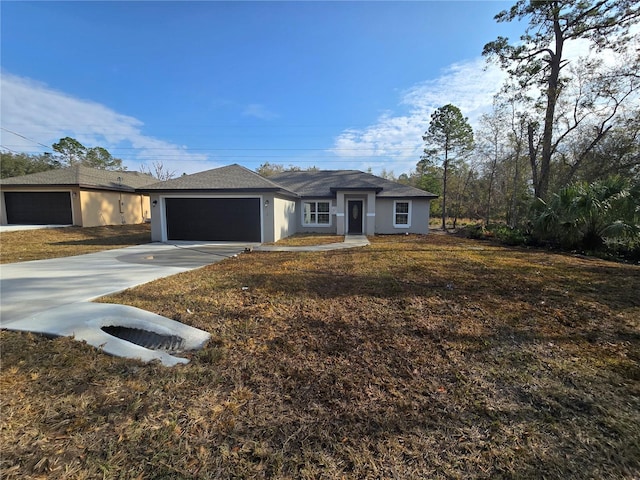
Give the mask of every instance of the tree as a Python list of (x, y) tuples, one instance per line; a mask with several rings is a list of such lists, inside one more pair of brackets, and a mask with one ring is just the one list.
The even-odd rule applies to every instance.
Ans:
[(528, 19), (529, 24), (519, 44), (510, 44), (508, 38), (500, 37), (484, 46), (483, 55), (498, 59), (501, 65), (513, 78), (517, 79), (520, 89), (526, 89), (536, 85), (540, 86), (544, 106), (540, 150), (534, 143), (535, 123), (529, 124), (529, 153), (536, 196), (543, 199), (548, 197), (552, 165), (551, 160), (557, 146), (554, 142), (554, 126), (556, 119), (556, 108), (566, 80), (561, 77), (561, 72), (569, 62), (564, 58), (565, 43), (570, 40), (585, 39), (596, 49), (612, 48), (619, 51), (629, 42), (628, 31), (630, 26), (640, 15), (640, 7), (637, 0), (598, 0), (594, 1), (558, 0), (518, 0), (510, 9), (501, 12), (494, 18), (499, 22)]
[(491, 215), (492, 195), (494, 190), (498, 167), (500, 162), (504, 160), (506, 155), (504, 151), (506, 144), (503, 125), (504, 125), (506, 113), (503, 107), (494, 102), (493, 111), (489, 114), (485, 114), (481, 117), (478, 146), (477, 150), (480, 158), (484, 160), (483, 164), (487, 185), (485, 218), (485, 222), (488, 226), (491, 220)]
[(161, 181), (165, 181), (174, 178), (177, 172), (168, 170), (161, 161), (153, 161), (151, 168), (144, 164), (141, 165), (140, 169), (141, 173), (147, 174), (152, 176), (156, 178)]
[(107, 170), (125, 170), (122, 164), (122, 160), (115, 158), (103, 147), (96, 147), (88, 148), (75, 139), (70, 137), (66, 137), (57, 142), (52, 145), (53, 150), (59, 153), (62, 161), (62, 166), (73, 166), (79, 164), (90, 167)]
[(81, 163), (86, 166), (94, 168), (109, 170), (123, 170), (122, 160), (115, 158), (103, 147), (94, 147), (89, 149), (88, 149), (85, 157)]
[[(267, 177), (280, 173), (287, 171), (303, 171), (300, 167), (289, 164), (288, 168), (281, 164), (273, 164), (266, 162), (256, 169), (256, 173), (262, 176)], [(308, 168), (307, 171), (318, 171), (317, 167), (313, 166)]]
[(31, 155), (23, 153), (3, 152), (0, 152), (0, 178), (5, 178), (19, 176), (60, 168), (60, 163), (50, 155), (46, 154), (38, 155)]
[(442, 165), (443, 169), (442, 196), (442, 230), (446, 229), (446, 221), (447, 179), (450, 165), (461, 161), (473, 150), (473, 131), (466, 118), (462, 114), (459, 108), (450, 104), (439, 108), (432, 114), (429, 127), (423, 138), (426, 144), (422, 160), (428, 163), (438, 163)]
[(68, 137), (60, 138), (60, 141), (52, 145), (53, 150), (59, 153), (63, 164), (67, 166), (71, 166), (82, 163), (86, 156), (87, 152), (87, 148), (74, 138)]

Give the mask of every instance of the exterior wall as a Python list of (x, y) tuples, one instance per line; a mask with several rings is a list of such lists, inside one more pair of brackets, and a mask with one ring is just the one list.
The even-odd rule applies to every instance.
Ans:
[(163, 242), (163, 233), (162, 229), (164, 228), (163, 221), (163, 215), (160, 210), (165, 207), (161, 204), (160, 195), (156, 194), (151, 194), (149, 198), (151, 207), (150, 211), (151, 225), (151, 238), (152, 242)]
[(0, 195), (0, 225), (7, 225), (8, 221), (3, 192), (7, 191), (20, 192), (67, 192), (71, 195), (72, 217), (73, 225), (78, 226), (83, 226), (81, 211), (81, 206), (78, 193), (79, 193), (79, 188), (41, 187), (29, 188), (19, 187), (3, 186)]
[(273, 202), (274, 214), (274, 236), (273, 241), (277, 241), (281, 239), (292, 235), (297, 232), (296, 213), (296, 202), (285, 198), (275, 197)]
[[(71, 196), (72, 217), (73, 225), (77, 226), (88, 227), (105, 225), (132, 224), (142, 223), (148, 218), (150, 209), (148, 196), (132, 193), (95, 190), (82, 190), (77, 187), (71, 187), (67, 189), (57, 187), (17, 188), (6, 186), (1, 191), (38, 192), (68, 192)], [(0, 224), (7, 225), (6, 207), (4, 200), (4, 195), (0, 195), (1, 210), (0, 219)], [(123, 208), (121, 213), (119, 204), (122, 198)]]
[[(424, 234), (428, 233), (429, 226), (430, 204), (430, 200), (422, 198), (377, 198), (376, 206), (375, 225), (375, 232), (378, 234), (402, 234), (407, 233)], [(410, 223), (410, 227), (394, 227), (394, 203), (396, 200), (401, 201), (411, 201)]]
[[(331, 235), (337, 233), (336, 199), (328, 198), (305, 198), (296, 202), (296, 210), (295, 217), (297, 233), (315, 233)], [(303, 220), (304, 210), (302, 205), (304, 201), (330, 201), (330, 225), (325, 225), (303, 226)]]
[(93, 226), (127, 224), (136, 224), (143, 223), (147, 217), (150, 209), (149, 202), (149, 197), (144, 195), (126, 192), (81, 190), (79, 196), (80, 210), (82, 213), (82, 226), (88, 227)]
[[(165, 195), (153, 194), (149, 197), (151, 216), (151, 233), (152, 241), (161, 242), (166, 241), (166, 224), (164, 199), (173, 197), (230, 198), (259, 197), (261, 201), (262, 242), (274, 242), (296, 233), (319, 233), (344, 235), (347, 227), (345, 211), (348, 200), (362, 200), (366, 216), (363, 220), (364, 235), (383, 234), (402, 234), (407, 233), (428, 234), (430, 207), (430, 200), (422, 198), (380, 198), (372, 191), (355, 192), (351, 191), (338, 191), (335, 199), (310, 198), (296, 201), (275, 195), (271, 192), (244, 194), (211, 195), (182, 193)], [(331, 224), (326, 226), (302, 227), (302, 200), (330, 200)], [(394, 227), (394, 200), (411, 201), (410, 227)]]
[(365, 216), (363, 219), (363, 235), (372, 235), (377, 232), (376, 229), (377, 204), (378, 200), (375, 191), (338, 191), (336, 197), (337, 204), (336, 223), (336, 233), (343, 236), (348, 230), (348, 215), (346, 211), (347, 207), (348, 200), (363, 200), (363, 212)]

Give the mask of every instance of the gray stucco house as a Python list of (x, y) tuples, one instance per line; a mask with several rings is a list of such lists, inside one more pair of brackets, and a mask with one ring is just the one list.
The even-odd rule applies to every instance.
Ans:
[(410, 233), (427, 234), (429, 225), (430, 201), (438, 197), (431, 193), (355, 170), (309, 171), (287, 171), (267, 178), (239, 165), (235, 164), (144, 186), (136, 191), (150, 195), (151, 206), (152, 240), (164, 242), (176, 240), (273, 242), (296, 233), (359, 234), (363, 235)]

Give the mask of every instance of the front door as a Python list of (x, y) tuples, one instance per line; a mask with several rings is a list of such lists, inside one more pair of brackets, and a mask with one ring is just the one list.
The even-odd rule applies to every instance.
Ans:
[(348, 223), (347, 234), (363, 234), (363, 200), (348, 200)]

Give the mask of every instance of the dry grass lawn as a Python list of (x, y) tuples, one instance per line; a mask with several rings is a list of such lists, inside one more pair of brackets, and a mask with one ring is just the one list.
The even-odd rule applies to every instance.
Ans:
[(49, 340), (28, 334), (2, 332), (0, 443), (2, 478), (98, 478), (201, 479), (228, 478), (465, 479), (469, 478), (638, 479), (640, 470), (640, 267), (538, 251), (508, 248), (444, 235), (376, 237), (367, 248), (314, 253), (256, 252), (132, 289), (104, 300), (144, 308), (212, 332), (213, 340), (185, 366), (169, 368), (110, 357), (71, 339)]
[(151, 242), (150, 224), (139, 224), (135, 225), (124, 225), (93, 227), (71, 227), (3, 232), (0, 236), (0, 263), (8, 263), (55, 258), (91, 253), (111, 249), (147, 243)]
[(321, 245), (326, 244), (339, 243), (344, 241), (344, 237), (345, 236), (312, 234), (297, 234), (284, 238), (272, 244), (279, 246), (300, 246)]

